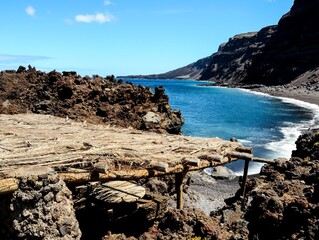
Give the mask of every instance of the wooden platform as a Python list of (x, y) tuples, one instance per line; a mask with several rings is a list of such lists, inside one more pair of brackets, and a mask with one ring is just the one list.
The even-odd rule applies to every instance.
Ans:
[(111, 179), (125, 179), (125, 172), (129, 175), (136, 174), (141, 177), (148, 174), (150, 170), (154, 170), (153, 175), (157, 172), (172, 173), (182, 172), (185, 165), (191, 165), (190, 170), (194, 170), (210, 166), (219, 165), (236, 160), (236, 152), (249, 151), (237, 142), (224, 141), (218, 138), (201, 138), (172, 135), (164, 135), (128, 129), (122, 129), (99, 125), (91, 125), (70, 120), (46, 115), (24, 114), (16, 115), (0, 115), (0, 173), (3, 177), (12, 176), (12, 170), (25, 166), (50, 166), (58, 171), (73, 172), (75, 168), (85, 170), (99, 169)]
[[(193, 171), (208, 167), (222, 165), (240, 159), (245, 160), (245, 164), (242, 187), (243, 196), (245, 192), (245, 185), (247, 177), (249, 162), (254, 161), (269, 163), (273, 163), (272, 160), (257, 158), (252, 155), (252, 148), (242, 146), (240, 143), (227, 141), (217, 138), (207, 138), (189, 137), (178, 135), (159, 134), (129, 129), (124, 129), (103, 125), (95, 125), (77, 122), (67, 119), (47, 115), (25, 114), (0, 115), (0, 195), (12, 192), (19, 188), (19, 177), (36, 175), (43, 171), (53, 171), (58, 173), (67, 184), (83, 184), (94, 181), (105, 182), (116, 180), (134, 180), (170, 174), (174, 174), (177, 194), (177, 208), (183, 208), (182, 193), (183, 180), (188, 171)], [(125, 192), (121, 187), (117, 192)], [(109, 194), (102, 189), (103, 195)]]

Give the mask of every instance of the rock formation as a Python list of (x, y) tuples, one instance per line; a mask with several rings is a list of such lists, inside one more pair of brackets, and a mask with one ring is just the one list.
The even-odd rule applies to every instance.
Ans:
[(251, 65), (253, 56), (257, 54), (261, 51), (264, 46), (264, 44), (272, 35), (276, 30), (276, 26), (271, 26), (263, 29), (258, 32), (247, 33), (245, 34), (240, 34), (230, 38), (228, 42), (221, 45), (216, 53), (212, 55), (211, 61), (207, 68), (203, 72), (201, 78), (203, 80), (210, 80), (219, 83), (238, 83), (247, 76), (247, 72)]
[(252, 179), (248, 182), (246, 200), (242, 199), (239, 193), (233, 198), (227, 200), (228, 206), (217, 212), (211, 214), (223, 226), (220, 231), (232, 232), (232, 238), (227, 239), (301, 239), (318, 239), (319, 235), (319, 164), (318, 154), (319, 134), (319, 130), (312, 130), (300, 137), (296, 143), (298, 149), (293, 152), (293, 156), (290, 160), (278, 159), (276, 165), (265, 165), (262, 169), (259, 178)]
[[(0, 113), (7, 114), (11, 114), (31, 112), (42, 114), (49, 114), (61, 117), (68, 117), (72, 119), (94, 123), (109, 124), (124, 127), (132, 127), (138, 129), (179, 134), (183, 123), (183, 119), (180, 112), (175, 110), (171, 110), (168, 99), (162, 87), (156, 88), (154, 94), (151, 89), (115, 80), (114, 76), (109, 76), (105, 78), (95, 75), (92, 79), (88, 76), (82, 77), (73, 72), (65, 72), (61, 73), (54, 71), (47, 73), (41, 72), (29, 66), (29, 70), (21, 66), (17, 71), (4, 71), (0, 72)], [(152, 118), (149, 116), (156, 116)]]
[(40, 171), (33, 168), (17, 174), (20, 180), (19, 189), (12, 194), (1, 198), (0, 206), (0, 221), (2, 225), (0, 235), (0, 239), (81, 239), (81, 233), (78, 222), (76, 218), (73, 206), (72, 194), (58, 174), (48, 167), (43, 167)]

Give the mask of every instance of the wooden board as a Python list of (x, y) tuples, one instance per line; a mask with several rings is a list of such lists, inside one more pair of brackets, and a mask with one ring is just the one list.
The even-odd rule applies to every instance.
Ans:
[(192, 170), (212, 164), (223, 164), (229, 161), (229, 154), (244, 147), (236, 142), (225, 141), (218, 138), (208, 138), (188, 137), (180, 135), (158, 134), (129, 129), (113, 128), (109, 126), (81, 123), (48, 115), (26, 114), (18, 114), (16, 115), (0, 115), (0, 173), (3, 177), (14, 169), (29, 166), (49, 166), (56, 170), (71, 168), (79, 168), (93, 170), (96, 164), (102, 163), (108, 168), (98, 172), (110, 173), (115, 172), (128, 172), (132, 170), (137, 171), (153, 169), (152, 162), (160, 163), (165, 167), (160, 170), (168, 173), (177, 168), (183, 169), (184, 159), (199, 159)]
[(112, 181), (105, 183), (95, 188), (92, 194), (92, 196), (96, 198), (98, 200), (108, 203), (113, 203), (134, 202), (141, 198), (145, 195), (145, 188), (134, 183), (133, 183), (126, 181)]

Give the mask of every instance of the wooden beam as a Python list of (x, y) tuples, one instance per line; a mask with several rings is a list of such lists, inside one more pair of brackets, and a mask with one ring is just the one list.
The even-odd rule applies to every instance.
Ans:
[(274, 160), (262, 158), (254, 157), (253, 156), (252, 161), (264, 163), (271, 164), (276, 164), (276, 162)]
[(152, 162), (151, 165), (153, 169), (158, 171), (167, 173), (169, 171), (169, 167), (168, 163), (164, 162)]
[(108, 167), (108, 163), (103, 161), (101, 162), (100, 162), (93, 164), (93, 170), (101, 173), (107, 173), (109, 169)]
[(214, 154), (214, 156), (213, 154), (211, 158), (214, 160), (212, 161), (223, 162), (224, 158), (224, 156), (219, 154)]
[(177, 173), (175, 176), (175, 188), (177, 196), (177, 209), (183, 209), (183, 181), (189, 169), (190, 168), (186, 166), (183, 171), (184, 172)]
[(236, 151), (241, 152), (252, 153), (253, 149), (252, 147), (248, 147), (240, 146), (236, 148)]
[(251, 160), (253, 157), (253, 155), (248, 153), (234, 151), (234, 152), (229, 153), (229, 157), (240, 159), (245, 160)]
[(189, 159), (183, 159), (183, 165), (192, 166), (199, 167), (201, 162), (200, 159), (196, 158), (193, 158)]
[(11, 193), (17, 190), (18, 189), (18, 185), (19, 181), (17, 179), (13, 178), (6, 178), (8, 179), (4, 179), (0, 180), (0, 195), (5, 194)]

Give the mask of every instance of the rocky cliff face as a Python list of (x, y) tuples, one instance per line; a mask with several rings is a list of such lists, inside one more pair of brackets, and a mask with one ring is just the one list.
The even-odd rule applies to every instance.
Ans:
[(42, 114), (49, 114), (61, 117), (67, 117), (81, 121), (85, 121), (93, 123), (106, 124), (114, 125), (124, 127), (132, 127), (138, 129), (172, 133), (177, 134), (181, 132), (181, 127), (183, 123), (183, 119), (180, 112), (176, 110), (171, 110), (168, 100), (168, 96), (164, 94), (164, 89), (160, 87), (153, 93), (151, 89), (115, 80), (113, 76), (103, 78), (96, 75), (92, 80), (89, 76), (82, 77), (73, 72), (65, 72), (61, 73), (54, 71), (47, 73), (41, 72), (30, 66), (28, 70), (21, 66), (17, 71), (6, 71), (0, 72), (0, 113), (5, 114), (11, 114), (31, 112)]
[(319, 0), (295, 0), (294, 4), (289, 13), (288, 13), (281, 18), (278, 24), (277, 30), (265, 45), (261, 52), (256, 55), (252, 58), (252, 64), (248, 71), (247, 77), (245, 77), (244, 82), (249, 83), (261, 83), (267, 85), (277, 85), (289, 83), (300, 75), (319, 66), (319, 27), (317, 23), (319, 22), (319, 17), (318, 13), (319, 9)]
[(247, 72), (251, 65), (253, 56), (261, 52), (265, 44), (276, 30), (276, 26), (271, 26), (265, 28), (258, 32), (247, 33), (245, 34), (240, 34), (230, 38), (228, 42), (221, 45), (216, 53), (212, 55), (210, 64), (208, 66), (203, 72), (200, 79), (205, 80), (210, 80), (214, 81), (218, 83), (236, 83), (240, 82), (247, 77)]

